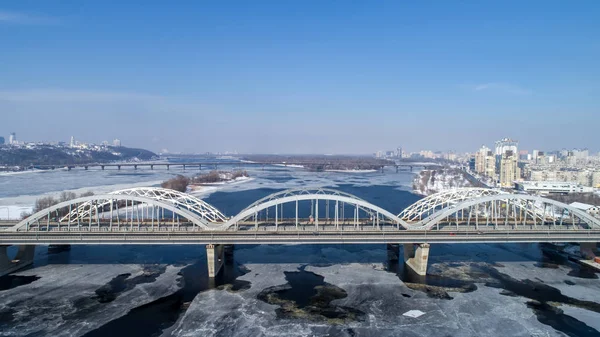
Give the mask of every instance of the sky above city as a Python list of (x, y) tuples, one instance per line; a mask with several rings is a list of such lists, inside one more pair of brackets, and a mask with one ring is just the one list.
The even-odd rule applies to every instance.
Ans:
[(120, 138), (124, 146), (181, 152), (234, 151), (250, 153), (369, 153), (401, 147), (410, 150), (473, 151), (506, 136), (520, 141), (520, 149), (600, 148), (600, 1), (214, 1), (28, 1), (0, 1), (0, 137), (16, 131), (19, 141), (69, 141), (70, 137), (87, 143)]

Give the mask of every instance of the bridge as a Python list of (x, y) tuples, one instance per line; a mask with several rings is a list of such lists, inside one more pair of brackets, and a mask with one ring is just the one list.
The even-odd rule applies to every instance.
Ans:
[[(0, 234), (0, 273), (7, 273), (32, 263), (34, 245), (67, 245), (90, 244), (108, 245), (151, 244), (205, 244), (207, 248), (209, 275), (214, 278), (223, 262), (225, 245), (248, 244), (386, 244), (397, 257), (399, 244), (404, 244), (404, 260), (418, 274), (426, 274), (429, 245), (439, 243), (571, 242), (580, 242), (583, 252), (589, 254), (600, 239), (600, 219), (573, 207), (550, 199), (530, 195), (506, 193), (498, 190), (478, 188), (464, 188), (438, 193), (420, 200), (397, 214), (382, 208), (354, 195), (331, 189), (321, 188), (292, 189), (274, 193), (251, 204), (235, 215), (228, 217), (210, 204), (189, 194), (161, 188), (133, 188), (66, 201), (40, 211), (17, 223), (2, 223)], [(8, 245), (19, 245), (18, 256), (11, 260), (5, 252)]]
[[(136, 170), (144, 168), (152, 170), (156, 167), (168, 170), (172, 167), (182, 168), (183, 170), (192, 169), (212, 168), (217, 169), (220, 167), (255, 167), (278, 166), (317, 166), (321, 167), (325, 170), (334, 168), (337, 163), (326, 161), (314, 160), (316, 161), (296, 161), (288, 162), (266, 161), (257, 162), (249, 161), (210, 161), (188, 162), (134, 162), (112, 163), (97, 163), (77, 164), (55, 165), (38, 165), (32, 164), (26, 168), (31, 169), (53, 170), (61, 168), (65, 168), (70, 171), (73, 169), (80, 168), (87, 170), (91, 168), (99, 168), (103, 170), (110, 168), (120, 170), (123, 168), (132, 168)], [(373, 166), (380, 170), (386, 167), (395, 167), (397, 173), (400, 168), (406, 168), (412, 171), (414, 167), (418, 167), (441, 166), (435, 163), (401, 162), (390, 162), (386, 164), (374, 164)]]

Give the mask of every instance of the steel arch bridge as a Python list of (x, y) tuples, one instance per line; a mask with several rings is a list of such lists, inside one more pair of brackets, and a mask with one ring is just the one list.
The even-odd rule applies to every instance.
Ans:
[(500, 193), (467, 200), (447, 207), (416, 223), (411, 226), (411, 230), (430, 230), (435, 229), (440, 230), (442, 226), (460, 228), (460, 227), (494, 230), (522, 229), (543, 230), (561, 229), (582, 230), (600, 230), (600, 220), (585, 212), (569, 205), (550, 199), (532, 195), (516, 194), (504, 194)]
[(398, 216), (378, 206), (350, 194), (331, 189), (319, 188), (309, 188), (286, 190), (272, 194), (253, 203), (229, 219), (208, 203), (184, 193), (158, 188), (138, 188), (91, 196), (67, 201), (38, 212), (0, 233), (46, 232), (116, 232), (120, 233), (159, 232), (164, 233), (191, 232), (224, 233), (244, 236), (251, 232), (286, 233), (294, 231), (310, 234), (319, 233), (362, 233), (367, 231), (407, 235), (411, 232), (510, 231), (558, 232), (567, 229), (571, 231), (600, 231), (600, 220), (571, 206), (549, 199), (531, 195), (513, 194), (481, 189), (463, 189), (444, 192), (421, 200), (409, 207)]
[[(210, 222), (223, 222), (227, 220), (224, 214), (211, 205), (200, 199), (192, 195), (174, 190), (170, 189), (151, 187), (141, 187), (137, 188), (126, 189), (110, 192), (111, 195), (123, 195), (144, 197), (164, 202), (172, 203), (178, 207), (186, 209), (191, 212), (197, 214), (207, 224)], [(82, 204), (61, 218), (61, 221), (68, 221), (75, 222), (78, 218), (83, 219), (87, 218), (95, 209), (91, 201)], [(105, 204), (97, 207), (108, 205), (108, 199)]]
[[(274, 208), (274, 216), (271, 221), (274, 230), (279, 230), (280, 226), (284, 229), (292, 228), (297, 230), (302, 223), (304, 229), (307, 224), (314, 226), (314, 230), (339, 230), (348, 227), (356, 228), (367, 225), (379, 228), (383, 226), (408, 229), (410, 225), (392, 213), (351, 194), (332, 189), (320, 188), (302, 188), (286, 190), (269, 195), (251, 204), (218, 228), (222, 230), (234, 229), (239, 230), (241, 224), (245, 224), (247, 228), (252, 226), (258, 231), (260, 214), (264, 210), (268, 221), (268, 209)], [(301, 218), (299, 214), (299, 202), (311, 201), (310, 216), (306, 219)], [(285, 219), (283, 209), (284, 204), (291, 204), (295, 216), (290, 219)], [(350, 211), (352, 218), (345, 215)], [(361, 219), (361, 214), (368, 216)], [(252, 221), (246, 221), (251, 217)]]
[(411, 222), (419, 221), (426, 217), (427, 217), (439, 210), (464, 201), (492, 195), (502, 194), (506, 193), (500, 190), (484, 188), (457, 188), (432, 194), (414, 203), (402, 211), (399, 215), (397, 216), (406, 221)]
[[(174, 230), (176, 225), (179, 229), (182, 223), (195, 228), (209, 230), (210, 228), (206, 221), (194, 213), (168, 202), (134, 195), (108, 194), (104, 194), (77, 198), (73, 200), (62, 202), (38, 212), (32, 215), (6, 230), (11, 232), (30, 231), (41, 231), (45, 232), (56, 231), (123, 231), (158, 230)], [(84, 204), (87, 211), (85, 217), (75, 216), (74, 222), (70, 216), (63, 217), (62, 215), (78, 211)], [(66, 217), (66, 221), (61, 220)]]

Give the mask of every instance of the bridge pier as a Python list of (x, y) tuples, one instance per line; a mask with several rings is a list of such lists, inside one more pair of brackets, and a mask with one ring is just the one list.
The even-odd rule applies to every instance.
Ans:
[(581, 243), (580, 244), (580, 252), (582, 257), (586, 259), (594, 259), (597, 249), (597, 243), (593, 242), (583, 242)]
[(167, 170), (170, 170), (170, 165), (167, 164), (166, 166)]
[(399, 260), (399, 244), (387, 244), (387, 257), (389, 262), (398, 262)]
[(3, 276), (28, 266), (33, 264), (35, 249), (35, 245), (18, 245), (18, 251), (14, 259), (10, 260), (7, 253), (7, 246), (0, 246), (0, 276)]
[(105, 166), (103, 165), (101, 165), (101, 170), (105, 170)]
[(134, 165), (134, 170), (137, 170), (137, 165)]
[(224, 245), (219, 245), (210, 244), (206, 245), (207, 253), (208, 274), (209, 278), (215, 278), (218, 274), (222, 268), (224, 260)]
[(120, 165), (117, 166), (119, 171), (120, 169), (121, 171), (121, 166)]
[(426, 275), (428, 262), (429, 251), (430, 245), (426, 243), (421, 244), (417, 244), (416, 249), (414, 244), (404, 244), (404, 259), (405, 265), (411, 269), (417, 274), (422, 276)]
[(151, 170), (153, 170), (154, 166), (155, 165), (150, 165)]
[(87, 170), (88, 170), (88, 166), (84, 166), (84, 169)]

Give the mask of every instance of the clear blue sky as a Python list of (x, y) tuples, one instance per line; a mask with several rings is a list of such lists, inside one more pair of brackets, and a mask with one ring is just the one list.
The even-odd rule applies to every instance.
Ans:
[(596, 152), (600, 145), (600, 1), (214, 1), (142, 1), (123, 3), (110, 1), (5, 1), (0, 1), (0, 136), (16, 130), (19, 140), (68, 140), (72, 134), (79, 140), (97, 142), (120, 137), (124, 145), (185, 152), (224, 151), (291, 153), (366, 153), (393, 148), (471, 151), (504, 137), (516, 138), (524, 149), (553, 149), (567, 147), (588, 147)]

